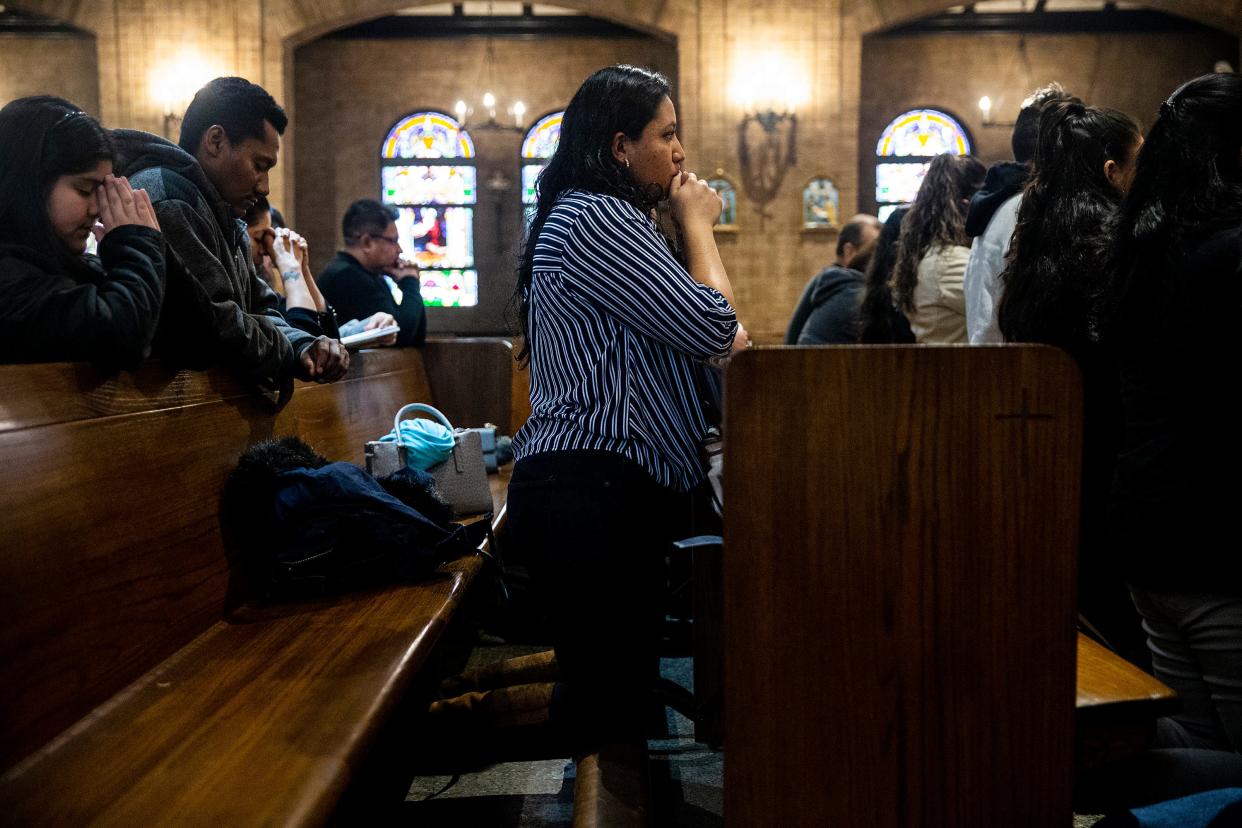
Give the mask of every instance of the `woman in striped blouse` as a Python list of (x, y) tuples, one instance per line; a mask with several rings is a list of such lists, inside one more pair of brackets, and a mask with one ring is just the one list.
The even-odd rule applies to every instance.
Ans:
[[(709, 425), (697, 392), (707, 363), (749, 343), (734, 313), (732, 290), (711, 231), (720, 214), (721, 201), (703, 181), (681, 169), (685, 157), (665, 77), (627, 65), (599, 70), (584, 82), (565, 112), (558, 149), (539, 179), (537, 209), (520, 265), (517, 295), (525, 344), (519, 356), (531, 369), (531, 416), (513, 440), (517, 461), (508, 496), (509, 531), (531, 559), (532, 575), (549, 611), (562, 681), (553, 697), (552, 718), (561, 722), (578, 756), (608, 745), (643, 745), (643, 715), (652, 681), (657, 677), (663, 553), (688, 513), (688, 493), (705, 479), (698, 447)], [(653, 219), (659, 203), (666, 202), (682, 241), (682, 255), (676, 257)]]

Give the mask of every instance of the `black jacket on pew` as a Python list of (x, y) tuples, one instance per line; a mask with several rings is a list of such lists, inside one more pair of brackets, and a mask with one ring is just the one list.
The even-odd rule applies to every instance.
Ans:
[(163, 241), (159, 231), (133, 224), (111, 230), (100, 243), (99, 256), (84, 255), (76, 272), (66, 273), (48, 257), (25, 246), (0, 245), (0, 363), (32, 362), (91, 361), (105, 371), (136, 367), (148, 355), (159, 317), (165, 289)]

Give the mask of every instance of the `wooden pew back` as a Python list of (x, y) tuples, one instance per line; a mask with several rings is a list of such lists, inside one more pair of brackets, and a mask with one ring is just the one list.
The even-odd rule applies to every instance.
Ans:
[(1049, 348), (840, 347), (763, 349), (742, 354), (729, 367), (726, 382), (725, 505), (726, 819), (738, 826), (836, 825), (896, 826), (1053, 825), (1069, 821), (1074, 701), (1075, 596), (1081, 408), (1078, 372), (1066, 355)]
[[(169, 373), (153, 362), (136, 373), (105, 379), (83, 365), (4, 366), (0, 368), (0, 504), (4, 527), (0, 556), (0, 769), (13, 764), (194, 639), (245, 597), (226, 553), (219, 512), (221, 490), (239, 455), (254, 441), (274, 436), (299, 435), (330, 459), (362, 462), (362, 444), (388, 431), (397, 407), (411, 401), (435, 401), (422, 353), (414, 349), (358, 352), (346, 379), (333, 385), (300, 384), (290, 404), (280, 412), (222, 371)], [(469, 367), (474, 397), (494, 399), (475, 408), (508, 413), (510, 378), (485, 362), (508, 353), (489, 343), (485, 348), (441, 346), (435, 355), (442, 387), (451, 382), (454, 359)], [(463, 401), (445, 406), (457, 425), (480, 425)]]

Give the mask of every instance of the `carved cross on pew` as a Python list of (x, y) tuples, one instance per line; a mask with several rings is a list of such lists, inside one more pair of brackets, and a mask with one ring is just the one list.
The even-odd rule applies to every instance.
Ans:
[(997, 414), (993, 416), (998, 421), (1021, 420), (1020, 446), (1022, 473), (1025, 477), (1029, 469), (1029, 461), (1028, 426), (1034, 420), (1050, 421), (1054, 419), (1054, 415), (1046, 413), (1036, 413), (1031, 411), (1028, 388), (1023, 387), (1021, 409), (1018, 413)]

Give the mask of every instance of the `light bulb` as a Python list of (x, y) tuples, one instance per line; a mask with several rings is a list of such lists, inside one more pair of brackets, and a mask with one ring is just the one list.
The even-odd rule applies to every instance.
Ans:
[(490, 91), (483, 94), (482, 102), (484, 107), (490, 109), (494, 107), (496, 103), (496, 98)]
[(992, 107), (992, 102), (989, 96), (984, 95), (979, 99), (978, 106), (981, 111), (986, 114), (989, 112)]
[(468, 107), (464, 100), (458, 100), (456, 103), (454, 108), (459, 120), (463, 120), (466, 115)]

